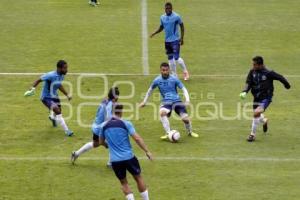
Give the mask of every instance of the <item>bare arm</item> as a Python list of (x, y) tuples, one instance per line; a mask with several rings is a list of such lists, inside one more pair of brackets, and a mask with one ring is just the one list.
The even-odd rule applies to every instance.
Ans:
[(59, 89), (68, 99), (69, 100), (73, 99), (72, 98), (72, 97), (68, 95), (68, 94), (62, 85), (59, 87)]
[(147, 157), (151, 160), (153, 159), (151, 152), (149, 151), (141, 136), (139, 134), (135, 133), (132, 135), (132, 137), (140, 148), (145, 152)]
[(39, 79), (36, 80), (32, 85), (33, 88), (36, 88), (39, 84), (39, 83), (43, 81), (39, 78)]
[(181, 36), (181, 42), (180, 40), (181, 44), (182, 46), (184, 43), (184, 32), (185, 28), (184, 30), (184, 24), (182, 23), (180, 24)]
[(164, 29), (162, 25), (160, 25), (158, 29), (153, 33), (150, 35), (150, 38), (154, 37), (155, 35), (159, 33)]

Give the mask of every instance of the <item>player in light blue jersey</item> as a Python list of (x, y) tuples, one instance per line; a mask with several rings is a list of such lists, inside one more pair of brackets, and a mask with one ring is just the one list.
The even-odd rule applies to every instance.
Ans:
[[(147, 93), (143, 101), (140, 105), (140, 107), (144, 107), (153, 90), (158, 86), (162, 99), (162, 103), (160, 109), (160, 117), (161, 121), (167, 135), (162, 136), (161, 139), (167, 139), (167, 136), (170, 130), (170, 124), (168, 119), (171, 115), (173, 109), (176, 113), (176, 114), (180, 116), (185, 125), (188, 135), (194, 137), (199, 137), (199, 135), (193, 132), (192, 129), (191, 122), (188, 116), (187, 112), (186, 107), (190, 102), (189, 95), (187, 90), (182, 83), (176, 76), (170, 75), (170, 68), (168, 63), (162, 63), (160, 67), (161, 75), (155, 78), (147, 92)], [(177, 88), (182, 89), (183, 93), (185, 97), (185, 103), (182, 102), (177, 92)]]
[(74, 132), (70, 130), (65, 122), (64, 118), (62, 116), (60, 101), (57, 91), (58, 90), (59, 90), (68, 98), (69, 102), (72, 98), (66, 91), (63, 86), (62, 83), (63, 80), (68, 71), (68, 67), (67, 62), (63, 60), (59, 60), (57, 63), (57, 67), (56, 71), (49, 72), (43, 75), (37, 80), (34, 82), (31, 89), (25, 92), (24, 96), (31, 96), (35, 94), (35, 88), (40, 84), (38, 83), (44, 82), (44, 83), (40, 98), (44, 105), (49, 109), (50, 113), (49, 119), (51, 120), (54, 127), (56, 127), (56, 123), (58, 122), (63, 128), (67, 136), (72, 136)]
[(145, 144), (141, 136), (136, 132), (134, 127), (131, 122), (121, 119), (122, 115), (123, 106), (120, 104), (115, 104), (113, 111), (114, 115), (111, 119), (101, 124), (100, 128), (97, 133), (94, 133), (94, 137), (98, 138), (100, 145), (108, 145), (110, 153), (110, 159), (112, 163), (112, 167), (114, 171), (122, 186), (122, 190), (125, 195), (127, 200), (134, 200), (134, 196), (129, 186), (126, 176), (127, 171), (133, 176), (137, 184), (137, 187), (143, 200), (149, 200), (148, 190), (143, 179), (141, 175), (141, 170), (140, 165), (138, 159), (134, 155), (131, 144), (130, 143), (129, 136), (131, 136), (137, 144), (145, 153), (148, 158), (152, 161), (152, 155)]
[[(112, 112), (113, 106), (118, 100), (119, 95), (120, 93), (118, 87), (110, 88), (107, 98), (102, 101), (98, 107), (95, 119), (92, 125), (92, 129), (93, 136), (99, 132), (100, 125), (105, 121), (109, 120), (112, 116)], [(99, 142), (97, 137), (96, 139), (93, 137), (93, 141), (85, 144), (78, 150), (77, 151), (73, 151), (71, 155), (71, 160), (72, 164), (74, 164), (77, 158), (82, 154), (94, 148), (100, 147), (99, 146)], [(109, 160), (107, 166), (110, 166), (111, 164)]]
[[(165, 46), (167, 57), (168, 55), (169, 64), (171, 67), (171, 71), (173, 75), (176, 75), (176, 62), (180, 65), (183, 70), (184, 76), (184, 80), (188, 80), (189, 78), (189, 74), (186, 66), (184, 61), (180, 56), (180, 45), (184, 45), (184, 25), (180, 16), (176, 13), (172, 11), (172, 5), (169, 1), (165, 5), (165, 14), (160, 17), (160, 25), (158, 29), (153, 33), (151, 34), (151, 38), (155, 35), (159, 33), (163, 30), (165, 31)], [(180, 27), (181, 32), (179, 35), (178, 27)]]

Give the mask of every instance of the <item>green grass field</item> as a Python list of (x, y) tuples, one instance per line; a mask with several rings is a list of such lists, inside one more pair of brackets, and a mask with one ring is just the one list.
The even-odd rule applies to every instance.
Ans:
[[(134, 144), (135, 153), (140, 159), (144, 177), (149, 189), (151, 199), (162, 200), (298, 200), (300, 196), (300, 133), (299, 129), (300, 65), (300, 3), (295, 0), (282, 1), (278, 0), (253, 1), (239, 0), (173, 0), (174, 10), (182, 15), (186, 29), (185, 44), (182, 48), (182, 54), (192, 75), (224, 75), (226, 76), (192, 76), (191, 80), (185, 83), (192, 97), (191, 113), (195, 132), (201, 134), (199, 139), (190, 138), (185, 135), (183, 124), (177, 119), (171, 119), (172, 128), (180, 131), (182, 136), (180, 142), (176, 144), (159, 140), (164, 131), (152, 106), (140, 110), (136, 107), (142, 98), (154, 76), (107, 76), (108, 88), (119, 81), (129, 81), (134, 84), (134, 89), (127, 84), (119, 84), (122, 95), (129, 95), (133, 92), (133, 97), (120, 99), (121, 102), (132, 105), (133, 111), (125, 113), (125, 118), (131, 118), (137, 130), (143, 137), (156, 159), (152, 162), (146, 160), (141, 150)], [(80, 157), (74, 167), (69, 160), (70, 153), (91, 139), (90, 128), (81, 125), (91, 125), (100, 99), (83, 99), (78, 91), (87, 96), (96, 96), (103, 93), (106, 87), (102, 79), (98, 77), (84, 78), (80, 83), (77, 75), (66, 76), (66, 88), (72, 89), (73, 99), (70, 103), (64, 100), (63, 112), (65, 116), (71, 116), (67, 121), (70, 128), (75, 132), (75, 136), (70, 138), (65, 137), (60, 127), (52, 128), (48, 118), (48, 110), (40, 103), (39, 94), (30, 98), (24, 98), (23, 94), (38, 76), (32, 75), (0, 74), (0, 195), (0, 200), (36, 199), (41, 200), (73, 200), (88, 199), (115, 200), (124, 199), (120, 186), (112, 171), (106, 167), (108, 152), (103, 147), (93, 150)], [(48, 0), (44, 1), (30, 0), (11, 1), (0, 0), (0, 73), (12, 73), (16, 72), (41, 73), (53, 70), (58, 59), (66, 59), (69, 64), (69, 72), (139, 74), (143, 73), (142, 58), (141, 1), (135, 0), (109, 1), (103, 0), (98, 8), (89, 7), (86, 0)], [(250, 130), (251, 121), (241, 117), (231, 120), (225, 120), (220, 116), (233, 117), (252, 100), (249, 94), (243, 103), (237, 96), (244, 85), (244, 75), (248, 73), (253, 55), (263, 55), (268, 66), (282, 74), (287, 75), (293, 89), (288, 91), (279, 83), (275, 84), (275, 95), (272, 103), (266, 114), (270, 119), (269, 135), (262, 134), (261, 126), (256, 142), (249, 144), (245, 140)], [(151, 74), (157, 74), (159, 64), (166, 60), (163, 43), (163, 33), (149, 40), (149, 61)], [(159, 17), (163, 12), (164, 0), (148, 1), (148, 32), (155, 31), (159, 24)], [(159, 106), (158, 91), (150, 98), (153, 105)], [(140, 199), (133, 180), (129, 178), (136, 199)], [(215, 110), (217, 117), (211, 120), (199, 119), (209, 117)], [(229, 77), (225, 75), (238, 75)]]

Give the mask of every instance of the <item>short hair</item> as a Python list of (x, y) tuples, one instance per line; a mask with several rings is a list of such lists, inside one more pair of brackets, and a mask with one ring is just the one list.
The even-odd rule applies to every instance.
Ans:
[(265, 64), (264, 63), (263, 57), (261, 56), (256, 56), (252, 59), (256, 64), (261, 65)]
[(113, 107), (113, 110), (114, 114), (118, 114), (122, 113), (123, 107), (123, 105), (119, 103), (115, 103)]
[(169, 68), (170, 67), (168, 63), (164, 62), (162, 62), (160, 66), (160, 68), (164, 67), (168, 67)]
[(58, 67), (56, 68), (60, 68), (65, 67), (63, 66), (67, 64), (68, 63), (64, 60), (60, 60), (58, 61), (56, 66)]
[(119, 95), (120, 93), (118, 87), (114, 87), (110, 89), (108, 94), (108, 98), (109, 100), (116, 99)]
[(170, 2), (166, 2), (165, 5), (165, 7), (169, 6), (172, 7), (172, 3)]

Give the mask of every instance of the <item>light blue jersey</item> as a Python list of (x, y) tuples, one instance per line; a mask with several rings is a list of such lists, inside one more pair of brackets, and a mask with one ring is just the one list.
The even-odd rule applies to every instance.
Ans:
[(175, 12), (171, 12), (173, 13), (169, 16), (165, 14), (161, 16), (160, 21), (162, 27), (164, 28), (165, 32), (165, 42), (172, 42), (176, 41), (180, 39), (179, 30), (178, 26), (183, 23), (180, 16), (176, 13)]
[(181, 100), (178, 94), (177, 89), (178, 88), (182, 89), (184, 86), (180, 80), (176, 77), (172, 75), (171, 75), (166, 79), (164, 79), (161, 75), (157, 77), (156, 77), (152, 83), (150, 87), (152, 90), (158, 87), (161, 95), (162, 97), (162, 102), (165, 103), (173, 103), (180, 102)]
[(107, 142), (109, 148), (110, 156), (110, 160), (111, 162), (115, 162), (127, 160), (132, 159), (134, 156), (130, 142), (129, 136), (135, 134), (135, 131), (134, 127), (131, 122), (117, 118), (118, 117), (112, 117), (111, 119), (101, 124), (99, 131), (99, 132), (95, 134), (102, 138)]
[(98, 132), (101, 124), (105, 121), (111, 119), (112, 115), (113, 103), (111, 100), (108, 100), (106, 99), (102, 101), (97, 110), (96, 116), (92, 126), (92, 132), (94, 133)]
[(58, 98), (58, 94), (57, 91), (61, 84), (64, 79), (64, 75), (58, 74), (57, 71), (53, 71), (45, 74), (40, 77), (41, 79), (44, 83), (43, 88), (41, 94), (41, 99), (48, 98)]

